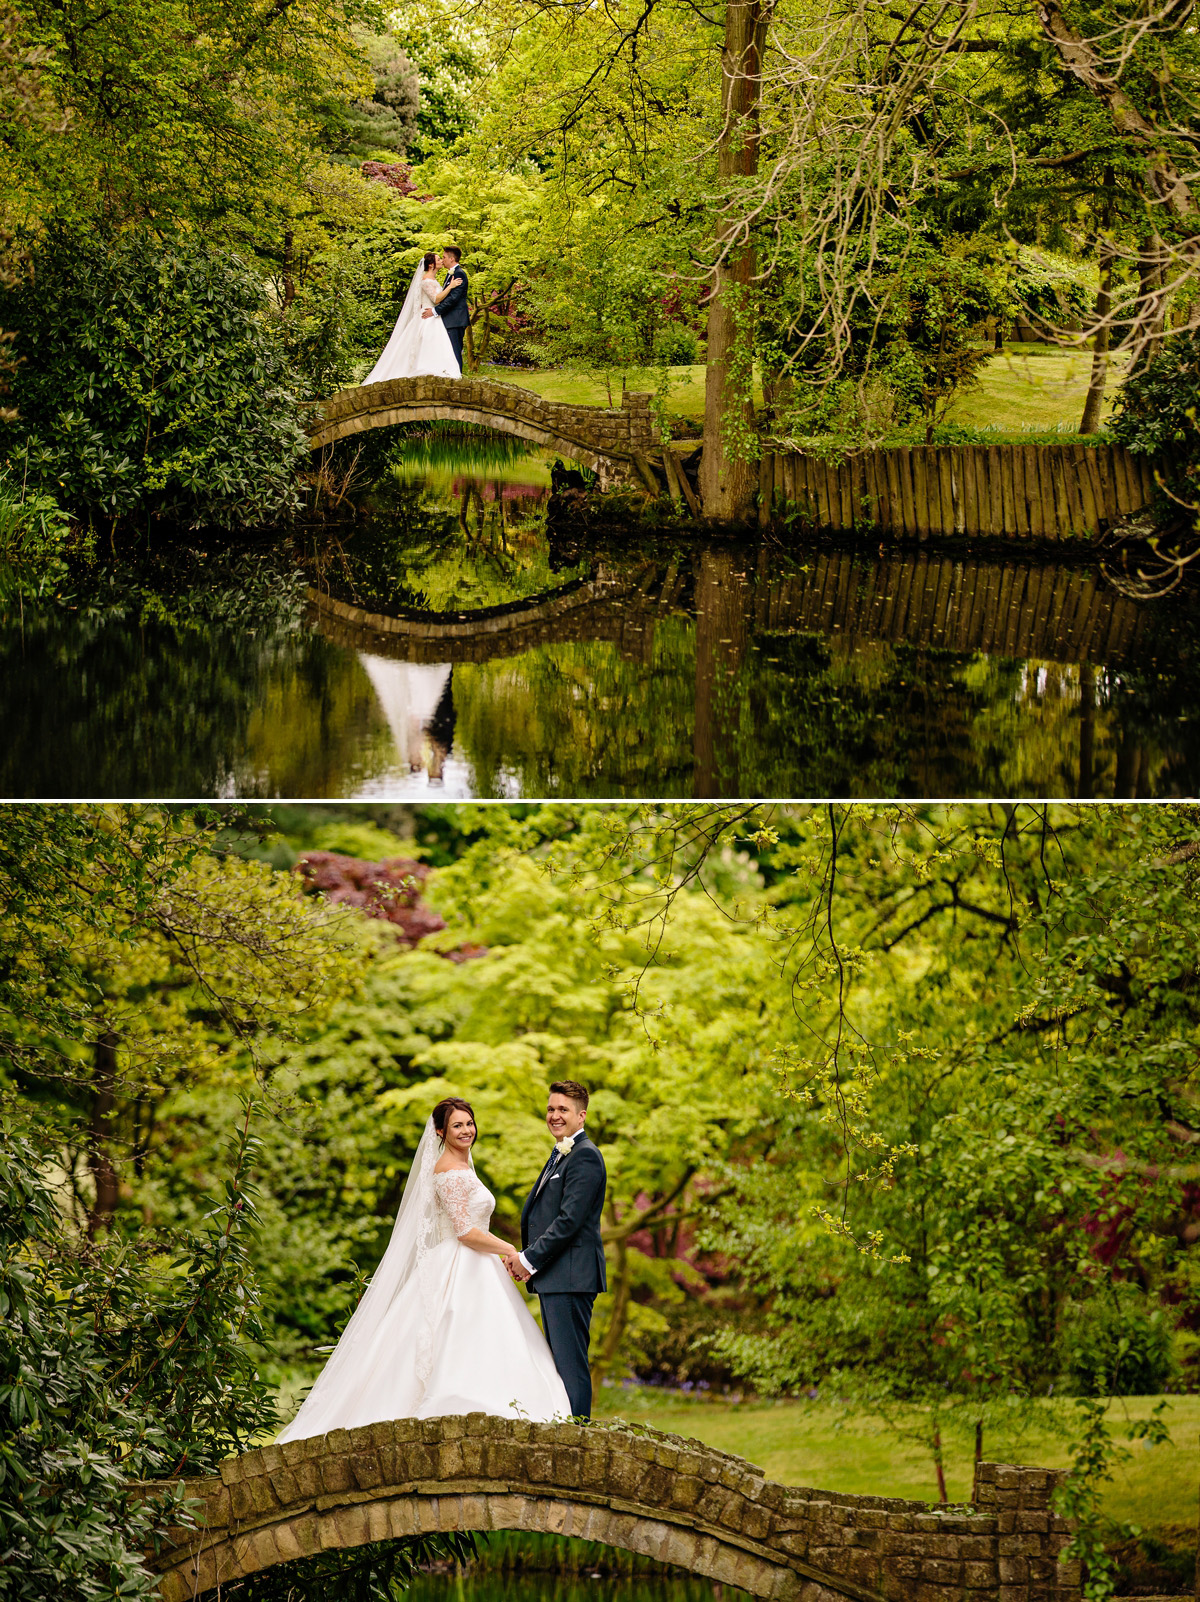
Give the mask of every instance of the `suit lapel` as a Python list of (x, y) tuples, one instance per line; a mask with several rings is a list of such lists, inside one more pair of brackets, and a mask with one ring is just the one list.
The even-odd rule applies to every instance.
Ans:
[[(560, 1163), (564, 1163), (571, 1154), (562, 1154), (555, 1149), (538, 1182), (534, 1192), (534, 1197), (540, 1194), (544, 1188), (551, 1174)], [(587, 1137), (581, 1130), (574, 1138), (573, 1150), (577, 1149)]]

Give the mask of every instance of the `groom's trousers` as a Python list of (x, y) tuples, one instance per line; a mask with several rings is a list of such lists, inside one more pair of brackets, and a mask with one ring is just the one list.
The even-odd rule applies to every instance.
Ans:
[(448, 336), (461, 373), (463, 369), (463, 351), (465, 328), (460, 327), (447, 327), (446, 332)]
[(544, 1330), (557, 1370), (566, 1388), (573, 1417), (590, 1418), (592, 1392), (588, 1355), (591, 1313), (597, 1292), (565, 1292), (539, 1295)]

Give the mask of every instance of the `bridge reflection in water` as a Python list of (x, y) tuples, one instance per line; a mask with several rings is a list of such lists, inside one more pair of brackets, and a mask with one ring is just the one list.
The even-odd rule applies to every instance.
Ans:
[[(853, 653), (862, 664), (890, 648), (1019, 662), (1036, 693), (1056, 690), (1078, 722), (1074, 772), (1049, 775), (1036, 793), (1092, 795), (1096, 760), (1097, 672), (1107, 680), (1148, 667), (1161, 611), (1126, 597), (1091, 572), (1035, 563), (969, 561), (933, 554), (865, 555), (828, 549), (784, 556), (777, 547), (712, 546), (674, 551), (674, 561), (620, 556), (610, 546), (590, 563), (585, 576), (507, 604), (454, 612), (383, 609), (378, 601), (361, 606), (317, 588), (308, 592), (312, 618), (327, 639), (357, 652), (377, 687), (384, 663), (436, 669), (441, 687), (441, 732), (431, 736), (432, 707), (425, 725), (427, 751), (440, 741), (444, 763), (454, 707), (446, 701), (454, 666), (479, 666), (571, 644), (603, 642), (651, 679), (656, 673), (662, 636), (683, 625), (695, 638), (691, 793), (698, 797), (766, 792), (765, 774), (746, 742), (771, 738), (763, 706), (752, 706), (756, 668), (760, 703), (777, 653), (806, 636), (826, 651)], [(1104, 789), (1117, 794), (1143, 794), (1147, 781), (1145, 756), (1135, 730), (1121, 736)], [(825, 793), (865, 793), (832, 786)]]

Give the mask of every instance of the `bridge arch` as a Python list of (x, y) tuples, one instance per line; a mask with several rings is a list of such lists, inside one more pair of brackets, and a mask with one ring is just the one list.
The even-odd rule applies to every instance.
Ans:
[(153, 1558), (164, 1602), (183, 1602), (272, 1566), (324, 1552), (436, 1531), (532, 1530), (584, 1538), (653, 1558), (773, 1602), (1066, 1602), (1079, 1602), (1079, 1566), (1056, 1561), (1070, 1528), (1048, 1510), (1057, 1476), (1048, 1471), (980, 1464), (974, 1497), (982, 1510), (930, 1509), (924, 1503), (879, 1497), (848, 1496), (774, 1484), (746, 1461), (674, 1435), (602, 1425), (540, 1424), (473, 1414), (420, 1421), (408, 1418), (251, 1451), (222, 1463), (220, 1476), (184, 1482), (184, 1491), (203, 1505), (197, 1528), (171, 1531), (171, 1543)]
[(518, 386), (465, 376), (459, 380), (429, 377), (398, 379), (346, 389), (323, 402), (308, 431), (313, 451), (366, 431), (402, 423), (447, 420), (473, 424), (518, 437), (575, 459), (602, 475), (655, 447), (649, 394), (624, 392), (620, 409), (555, 403)]

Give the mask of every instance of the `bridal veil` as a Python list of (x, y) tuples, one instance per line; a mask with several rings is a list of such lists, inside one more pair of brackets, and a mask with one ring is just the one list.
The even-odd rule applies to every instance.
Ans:
[(419, 1310), (413, 1359), (417, 1381), (424, 1387), (430, 1376), (434, 1361), (433, 1336), (440, 1300), (434, 1256), (438, 1247), (455, 1237), (450, 1219), (437, 1203), (433, 1172), (442, 1148), (430, 1118), (426, 1123), (402, 1197), (388, 1247), (359, 1304), (296, 1417), (277, 1437), (280, 1442), (324, 1434), (342, 1424), (358, 1395), (388, 1317), (400, 1297)]

